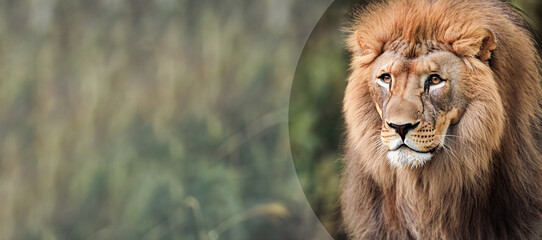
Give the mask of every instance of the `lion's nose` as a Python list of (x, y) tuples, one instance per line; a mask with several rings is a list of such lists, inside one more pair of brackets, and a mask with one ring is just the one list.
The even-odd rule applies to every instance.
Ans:
[(388, 126), (396, 131), (400, 136), (403, 141), (405, 140), (405, 137), (407, 133), (411, 130), (416, 128), (419, 124), (421, 122), (418, 122), (414, 124), (409, 123), (405, 124), (396, 124), (387, 122)]

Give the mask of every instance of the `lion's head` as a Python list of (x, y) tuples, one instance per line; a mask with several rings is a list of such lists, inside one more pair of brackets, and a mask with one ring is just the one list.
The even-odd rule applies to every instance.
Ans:
[[(471, 209), (478, 204), (505, 209), (504, 203), (487, 203), (488, 199), (497, 202), (501, 199), (529, 198), (530, 203), (522, 206), (527, 209), (537, 208), (531, 219), (537, 223), (542, 221), (542, 184), (542, 152), (536, 141), (542, 135), (541, 122), (542, 90), (540, 86), (539, 57), (524, 22), (519, 15), (503, 2), (495, 0), (465, 1), (443, 0), (388, 0), (375, 3), (358, 12), (349, 32), (348, 47), (352, 54), (350, 75), (345, 93), (343, 110), (346, 124), (346, 163), (342, 197), (343, 210), (349, 230), (356, 236), (367, 236), (370, 231), (365, 224), (383, 232), (397, 231), (397, 236), (414, 236), (431, 239), (454, 236), (451, 232), (465, 228), (462, 224), (476, 218), (491, 218), (490, 214)], [(470, 211), (479, 215), (474, 217), (461, 211)], [(466, 195), (475, 199), (475, 203), (466, 201)], [(521, 217), (513, 218), (518, 222), (524, 222)], [(425, 234), (421, 229), (434, 232)]]
[[(505, 115), (494, 71), (490, 67), (492, 52), (499, 47), (497, 39), (491, 27), (482, 23), (471, 23), (475, 17), (463, 12), (464, 25), (454, 22), (444, 22), (446, 11), (439, 15), (434, 12), (444, 8), (443, 4), (452, 4), (454, 1), (442, 1), (435, 3), (420, 1), (415, 4), (408, 1), (397, 1), (427, 8), (428, 15), (423, 18), (419, 15), (405, 23), (405, 13), (392, 15), (386, 13), (395, 12), (405, 12), (406, 7), (399, 4), (391, 4), (382, 12), (372, 12), (359, 20), (349, 40), (349, 44), (353, 53), (352, 72), (346, 92), (344, 103), (345, 115), (350, 137), (356, 142), (363, 142), (361, 138), (378, 130), (379, 137), (370, 139), (376, 143), (374, 151), (385, 154), (391, 165), (398, 167), (419, 167), (438, 156), (451, 158), (453, 154), (459, 154), (459, 148), (467, 144), (478, 151), (489, 152), (499, 147), (504, 129)], [(378, 114), (378, 127), (372, 132), (364, 131), (368, 123), (359, 123), (376, 119), (366, 116)], [(377, 21), (378, 24), (360, 25), (365, 21)], [(359, 113), (363, 110), (368, 111), (361, 120)], [(370, 96), (370, 106), (366, 105)], [(367, 150), (367, 145), (359, 145)]]
[[(397, 40), (387, 45), (379, 56), (373, 60), (369, 70), (371, 74), (370, 91), (376, 110), (382, 120), (380, 138), (383, 147), (388, 148), (387, 157), (392, 165), (401, 166), (418, 167), (423, 165), (435, 155), (452, 153), (443, 151), (447, 146), (447, 141), (453, 142), (458, 136), (453, 126), (460, 122), (465, 111), (484, 111), (472, 107), (467, 110), (467, 105), (482, 96), (474, 94), (471, 88), (486, 85), (482, 90), (490, 92), (494, 95), (498, 95), (494, 80), (490, 71), (475, 71), (471, 66), (472, 61), (484, 68), (491, 52), (496, 46), (492, 33), (488, 32), (486, 40), (472, 46), (464, 46), (478, 51), (477, 55), (462, 57), (449, 50), (446, 45), (431, 40), (418, 43), (413, 52), (409, 42), (402, 40)], [(491, 121), (495, 126), (490, 127), (499, 129), (493, 137), (498, 139), (502, 131), (502, 118), (501, 121)], [(471, 128), (484, 129), (484, 122), (477, 121), (469, 124)], [(502, 112), (502, 104), (498, 102), (491, 102), (491, 108)], [(472, 118), (464, 121), (473, 121)]]

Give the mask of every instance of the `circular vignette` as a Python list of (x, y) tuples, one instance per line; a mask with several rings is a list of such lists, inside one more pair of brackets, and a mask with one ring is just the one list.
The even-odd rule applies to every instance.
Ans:
[(336, 0), (328, 8), (319, 20), (306, 42), (297, 65), (290, 94), (288, 121), (290, 144), (296, 172), (306, 197), (319, 220), (334, 239), (345, 239), (345, 235), (340, 226), (341, 222), (340, 209), (338, 205), (341, 164), (341, 147), (343, 127), (342, 112), (342, 100), (347, 81), (348, 69), (348, 53), (345, 47), (345, 34), (341, 31), (347, 24), (350, 17), (350, 11), (354, 6), (353, 1), (341, 0)]
[[(290, 96), (288, 122), (291, 150), (296, 172), (306, 197), (319, 220), (334, 239), (347, 239), (341, 227), (340, 209), (338, 201), (340, 192), (340, 176), (342, 169), (341, 155), (344, 126), (342, 116), (342, 101), (347, 81), (349, 56), (345, 44), (345, 34), (341, 31), (351, 18), (350, 12), (365, 4), (376, 0), (364, 0), (357, 3), (345, 0), (335, 0), (328, 8), (319, 20), (306, 42), (297, 65), (292, 85)], [(542, 46), (542, 30), (536, 27), (531, 29), (538, 46)], [(541, 14), (533, 14), (531, 9), (534, 18), (528, 18), (534, 26), (541, 21)], [(530, 4), (524, 3), (519, 5), (525, 8)], [(542, 7), (542, 4), (534, 6)]]

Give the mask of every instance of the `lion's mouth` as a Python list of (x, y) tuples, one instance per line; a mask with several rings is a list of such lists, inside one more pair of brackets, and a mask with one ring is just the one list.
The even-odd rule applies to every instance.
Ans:
[(409, 147), (404, 143), (397, 148), (388, 152), (387, 156), (389, 163), (400, 168), (405, 167), (417, 168), (423, 166), (427, 162), (431, 160), (432, 156), (432, 152), (433, 152), (438, 148), (435, 148), (429, 151), (425, 152), (418, 151), (413, 149)]
[(418, 153), (422, 153), (422, 154), (426, 153), (430, 153), (431, 154), (435, 152), (438, 148), (438, 146), (435, 147), (428, 151), (420, 151), (413, 148), (404, 143), (403, 143), (399, 145), (399, 146), (394, 149), (390, 149), (390, 151), (395, 151), (401, 148), (407, 148), (412, 151)]

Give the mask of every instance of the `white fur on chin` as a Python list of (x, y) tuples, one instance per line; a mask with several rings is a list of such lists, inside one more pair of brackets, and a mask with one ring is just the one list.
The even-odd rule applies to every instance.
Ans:
[(431, 159), (431, 153), (419, 153), (412, 150), (408, 148), (403, 146), (398, 149), (387, 153), (387, 157), (391, 165), (401, 168), (404, 167), (408, 167), (415, 168), (423, 166), (425, 163)]

